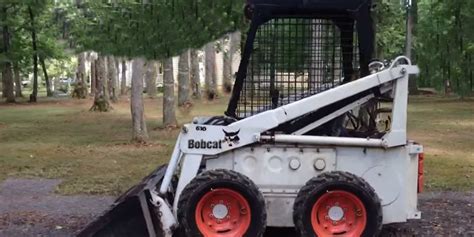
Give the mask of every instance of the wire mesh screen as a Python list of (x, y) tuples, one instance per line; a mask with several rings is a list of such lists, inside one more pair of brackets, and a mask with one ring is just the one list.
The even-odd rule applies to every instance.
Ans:
[(237, 115), (242, 118), (282, 106), (329, 89), (341, 84), (344, 76), (355, 76), (354, 69), (358, 68), (357, 38), (354, 32), (354, 21), (346, 20), (298, 18), (276, 18), (260, 26), (253, 44), (253, 50), (247, 70), (247, 75), (242, 89), (237, 111)]

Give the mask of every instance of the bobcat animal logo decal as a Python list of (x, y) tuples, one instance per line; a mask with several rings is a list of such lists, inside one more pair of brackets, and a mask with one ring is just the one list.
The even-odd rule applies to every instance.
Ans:
[(238, 131), (234, 132), (228, 132), (224, 130), (223, 131), (225, 135), (224, 141), (228, 144), (229, 147), (231, 147), (235, 144), (236, 145), (239, 143), (240, 139), (238, 135), (240, 131), (240, 128)]

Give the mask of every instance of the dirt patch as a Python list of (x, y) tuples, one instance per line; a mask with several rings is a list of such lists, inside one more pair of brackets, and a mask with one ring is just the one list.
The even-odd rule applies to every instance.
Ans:
[(62, 236), (71, 236), (85, 225), (92, 219), (99, 214), (112, 203), (114, 197), (96, 196), (63, 196), (55, 195), (54, 191), (61, 182), (60, 180), (40, 179), (7, 179), (0, 187), (0, 236)]
[[(0, 236), (73, 236), (97, 215), (103, 212), (113, 201), (113, 197), (93, 196), (56, 196), (53, 191), (61, 181), (41, 179), (32, 180), (22, 179), (8, 179), (0, 187)], [(474, 192), (440, 192), (436, 193), (427, 193), (420, 195), (419, 207), (422, 212), (422, 219), (401, 224), (385, 226), (381, 236), (470, 236), (474, 236)], [(265, 237), (280, 236), (293, 237), (297, 235), (294, 229), (268, 228)]]
[(422, 219), (401, 224), (394, 224), (385, 227), (383, 236), (465, 236), (474, 237), (474, 192), (459, 193), (457, 192), (442, 192), (440, 193), (427, 193), (420, 196), (419, 208), (422, 212)]

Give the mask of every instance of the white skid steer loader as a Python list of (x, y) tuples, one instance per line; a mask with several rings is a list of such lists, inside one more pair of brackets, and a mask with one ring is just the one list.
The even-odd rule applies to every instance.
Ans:
[(409, 76), (417, 76), (419, 71), (406, 57), (399, 57), (389, 65), (369, 61), (373, 50), (374, 34), (370, 14), (371, 0), (249, 0), (245, 12), (251, 21), (233, 91), (225, 116), (194, 119), (193, 123), (183, 126), (168, 165), (162, 166), (118, 199), (109, 211), (86, 227), (78, 236), (195, 236), (218, 237), (263, 236), (266, 227), (295, 227), (302, 236), (378, 236), (384, 224), (404, 222), (421, 217), (417, 207), (417, 193), (422, 190), (423, 172), (423, 146), (408, 140), (406, 132)]

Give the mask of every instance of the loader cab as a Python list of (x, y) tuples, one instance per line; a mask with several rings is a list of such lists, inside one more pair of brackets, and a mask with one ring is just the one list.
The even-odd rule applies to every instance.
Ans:
[(231, 100), (225, 115), (239, 119), (245, 118), (305, 98), (336, 86), (369, 74), (368, 65), (373, 52), (374, 33), (369, 12), (370, 1), (328, 1), (323, 0), (299, 1), (279, 0), (275, 1), (265, 0), (248, 0), (246, 10), (246, 14), (251, 20), (240, 67), (237, 75)]

